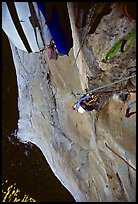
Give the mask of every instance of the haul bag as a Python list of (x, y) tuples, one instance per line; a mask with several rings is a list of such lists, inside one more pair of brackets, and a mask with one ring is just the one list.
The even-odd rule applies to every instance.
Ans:
[(44, 49), (45, 45), (49, 45), (52, 38), (52, 37), (46, 24), (45, 18), (39, 9), (38, 6), (36, 2), (2, 2), (2, 28), (7, 35), (8, 37), (13, 43), (16, 47), (24, 51), (29, 52), (38, 52)]
[(68, 13), (67, 4), (67, 2), (37, 2), (39, 8), (43, 14), (45, 18), (46, 22), (55, 44), (58, 52), (58, 54), (64, 55), (68, 55), (68, 54), (70, 50), (73, 46), (72, 32), (71, 29), (70, 21)]

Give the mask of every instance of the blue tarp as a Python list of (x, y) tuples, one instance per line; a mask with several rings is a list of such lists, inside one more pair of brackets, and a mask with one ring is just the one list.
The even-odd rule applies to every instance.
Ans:
[(67, 2), (37, 2), (39, 8), (44, 16), (46, 20), (46, 23), (48, 27), (52, 37), (57, 49), (59, 54), (64, 55), (68, 55), (68, 54), (70, 50), (73, 46), (73, 43), (72, 34), (70, 22), (67, 7)]

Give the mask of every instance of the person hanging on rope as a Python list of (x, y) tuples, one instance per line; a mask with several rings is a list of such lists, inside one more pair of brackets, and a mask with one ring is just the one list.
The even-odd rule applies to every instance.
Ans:
[(99, 107), (99, 103), (98, 96), (97, 96), (93, 94), (86, 94), (88, 95), (83, 95), (78, 101), (78, 102), (73, 105), (73, 109), (80, 113), (89, 112), (93, 111), (94, 110), (100, 111)]

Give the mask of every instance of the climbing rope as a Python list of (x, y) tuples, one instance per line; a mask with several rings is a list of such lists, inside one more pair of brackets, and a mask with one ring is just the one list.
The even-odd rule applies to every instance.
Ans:
[(88, 20), (87, 24), (84, 34), (85, 32), (83, 39), (81, 43), (78, 51), (75, 59), (73, 65), (74, 66), (76, 62), (81, 49), (84, 43), (89, 32), (90, 31), (92, 22), (93, 22), (92, 19), (95, 13), (96, 5), (95, 3), (93, 6), (89, 11), (88, 16), (91, 16), (89, 18), (89, 22)]
[[(96, 11), (97, 3), (94, 3), (90, 9), (89, 8), (89, 12), (87, 16), (87, 21), (86, 28), (84, 33), (85, 33), (82, 41), (80, 45), (80, 47), (78, 51), (74, 62), (73, 65), (74, 67), (74, 63), (75, 64), (81, 49), (85, 41), (87, 36), (92, 28), (93, 23), (95, 19), (94, 18), (95, 13)], [(101, 18), (100, 16), (100, 20), (104, 15), (107, 15), (108, 11), (107, 7), (110, 7), (110, 3), (109, 2), (107, 6), (106, 4), (106, 10), (102, 16)]]
[(88, 33), (86, 33), (83, 40), (82, 41), (80, 47), (78, 51), (75, 59), (73, 65), (73, 67), (75, 63), (76, 64), (77, 59), (81, 49), (85, 41), (86, 37)]
[(108, 146), (106, 142), (105, 144), (107, 148), (108, 148), (117, 156), (121, 159), (134, 170), (136, 171), (136, 168), (134, 167), (130, 164), (122, 157), (112, 149), (111, 149), (112, 148)]
[(83, 95), (89, 93), (98, 92), (96, 91), (104, 88), (109, 87), (113, 85), (124, 81), (130, 79), (134, 77), (136, 77), (136, 75), (132, 75), (134, 76), (130, 76), (123, 79), (121, 79), (117, 81), (113, 82), (109, 84), (104, 85), (100, 87), (96, 88), (92, 90), (81, 93), (77, 93), (74, 95)]
[[(75, 59), (73, 65), (73, 67), (76, 62), (81, 49), (84, 43), (88, 33), (89, 33), (91, 26), (92, 22), (91, 23), (89, 22), (92, 21), (93, 16), (94, 16), (96, 7), (96, 4), (94, 4), (94, 7), (89, 10), (89, 13), (91, 17), (90, 17), (90, 21), (89, 21), (88, 26), (86, 26), (85, 33), (83, 39), (81, 43)], [(89, 91), (87, 91), (84, 93), (85, 92), (81, 93), (73, 93), (73, 92), (71, 93), (75, 96), (76, 95), (81, 95), (89, 93), (98, 92), (96, 91), (104, 88), (109, 87), (117, 83), (119, 83), (134, 77), (137, 75), (132, 75), (134, 76), (127, 77), (125, 78), (112, 83), (105, 85), (102, 86)]]

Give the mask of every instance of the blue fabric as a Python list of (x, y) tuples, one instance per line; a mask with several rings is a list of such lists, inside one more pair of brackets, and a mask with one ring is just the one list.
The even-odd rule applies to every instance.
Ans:
[(55, 44), (59, 54), (64, 55), (68, 55), (68, 54), (70, 50), (73, 46), (72, 32), (71, 29), (69, 17), (67, 7), (67, 2), (37, 2), (39, 8), (44, 16), (46, 20), (46, 23), (48, 27)]
[(76, 105), (77, 110), (81, 105), (81, 101), (82, 102), (88, 99), (88, 98), (87, 94), (85, 97), (80, 98), (77, 104)]
[(129, 112), (131, 108), (135, 105), (136, 101), (135, 101), (130, 104), (129, 105), (126, 111), (126, 116), (125, 114), (126, 118), (128, 118), (132, 115), (136, 113), (136, 111), (134, 112)]
[(135, 100), (133, 103), (132, 101), (131, 105), (130, 103), (127, 109), (128, 110), (129, 110), (133, 107), (136, 102)]
[(46, 12), (44, 7), (44, 3), (42, 2), (37, 2), (38, 7), (42, 13), (45, 19), (46, 19)]

